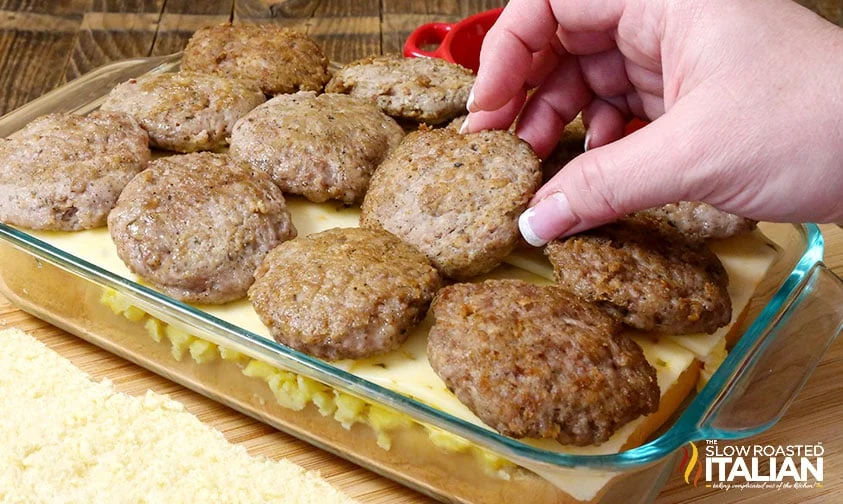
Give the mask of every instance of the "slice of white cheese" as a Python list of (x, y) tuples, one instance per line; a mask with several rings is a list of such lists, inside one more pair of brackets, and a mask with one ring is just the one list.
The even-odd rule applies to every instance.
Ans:
[(299, 197), (288, 197), (286, 201), (293, 223), (297, 230), (299, 236), (304, 236), (337, 227), (358, 227), (360, 212), (359, 207), (354, 206), (350, 207), (337, 202), (313, 203)]

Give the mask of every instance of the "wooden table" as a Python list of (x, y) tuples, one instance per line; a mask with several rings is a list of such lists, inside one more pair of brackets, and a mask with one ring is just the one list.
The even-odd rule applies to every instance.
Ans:
[[(107, 62), (130, 57), (161, 55), (179, 51), (196, 28), (225, 21), (271, 22), (303, 28), (322, 45), (332, 61), (345, 62), (374, 53), (398, 51), (412, 27), (434, 20), (455, 20), (475, 12), (501, 5), (502, 0), (324, 0), (320, 1), (294, 0), (274, 2), (258, 0), (0, 0), (0, 113), (4, 113)], [(148, 389), (171, 395), (204, 421), (223, 432), (230, 441), (243, 444), (252, 453), (276, 458), (285, 457), (309, 469), (318, 470), (331, 482), (364, 503), (429, 502), (423, 496), (257, 422), (104, 351), (24, 313), (0, 297), (0, 325), (25, 329), (96, 378), (109, 377), (124, 393), (139, 394)], [(843, 341), (834, 344), (781, 423), (751, 442), (774, 444), (822, 442), (826, 448), (825, 483), (823, 489), (757, 494), (715, 491), (688, 487), (676, 473), (657, 502), (721, 503), (754, 500), (761, 502), (840, 502), (843, 480)], [(838, 274), (843, 275), (843, 230), (824, 225), (828, 246), (826, 261)], [(827, 18), (843, 25), (843, 3), (838, 0), (802, 0)]]

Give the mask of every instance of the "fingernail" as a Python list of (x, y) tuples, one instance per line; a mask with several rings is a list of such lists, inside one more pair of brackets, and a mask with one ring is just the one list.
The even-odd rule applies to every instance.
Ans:
[(544, 245), (551, 240), (563, 234), (577, 224), (578, 220), (572, 212), (566, 196), (561, 191), (550, 195), (522, 214), (519, 218), (519, 228), (524, 239), (531, 245), (537, 247)]
[(547, 243), (547, 241), (540, 239), (533, 231), (530, 222), (534, 217), (534, 212), (533, 208), (530, 208), (522, 213), (518, 223), (521, 234), (529, 244), (535, 247), (540, 247)]
[(470, 112), (476, 112), (479, 110), (475, 108), (474, 101), (474, 92), (473, 87), (470, 91), (467, 101), (466, 107), (469, 113)]
[(590, 129), (586, 131), (586, 133), (584, 143), (584, 151), (586, 152), (589, 150), (590, 146), (591, 135), (591, 131)]
[(462, 124), (459, 129), (459, 133), (462, 134), (466, 133), (468, 130), (470, 115), (469, 115), (467, 116), (466, 116)]

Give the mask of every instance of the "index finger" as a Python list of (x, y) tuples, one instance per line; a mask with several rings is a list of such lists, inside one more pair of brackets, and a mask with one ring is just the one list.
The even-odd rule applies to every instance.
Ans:
[(522, 0), (512, 0), (506, 7), (497, 21), (486, 35), (481, 51), (479, 68), (473, 91), (473, 99), (470, 104), (470, 111), (493, 111), (507, 103), (523, 87), (529, 71), (532, 54), (546, 47), (556, 34), (558, 26), (568, 33), (591, 32), (602, 32), (616, 27), (624, 11), (625, 0), (553, 0)]
[(484, 39), (480, 55), (480, 63), (473, 90), (473, 101), (469, 104), (471, 111), (491, 111), (496, 110), (508, 103), (523, 87), (532, 63), (532, 55), (546, 47), (555, 35), (557, 23), (548, 0), (513, 0), (505, 8)]

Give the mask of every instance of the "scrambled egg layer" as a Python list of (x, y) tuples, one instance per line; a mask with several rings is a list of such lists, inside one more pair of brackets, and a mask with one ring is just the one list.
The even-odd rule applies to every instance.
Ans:
[(188, 355), (197, 364), (206, 364), (221, 359), (239, 366), (243, 375), (266, 382), (280, 406), (296, 411), (302, 410), (309, 404), (313, 404), (322, 416), (331, 417), (348, 430), (356, 423), (368, 425), (375, 433), (378, 446), (388, 451), (392, 444), (393, 433), (398, 429), (417, 426), (425, 430), (432, 444), (446, 451), (459, 453), (472, 452), (489, 475), (508, 479), (510, 470), (515, 467), (511, 462), (461, 437), (434, 426), (418, 424), (407, 415), (339, 391), (319, 382), (292, 372), (279, 369), (234, 350), (225, 348), (195, 336), (150, 315), (132, 304), (126, 297), (111, 289), (105, 289), (99, 300), (114, 313), (134, 322), (142, 322), (149, 336), (156, 342), (170, 341), (171, 356), (179, 362)]

